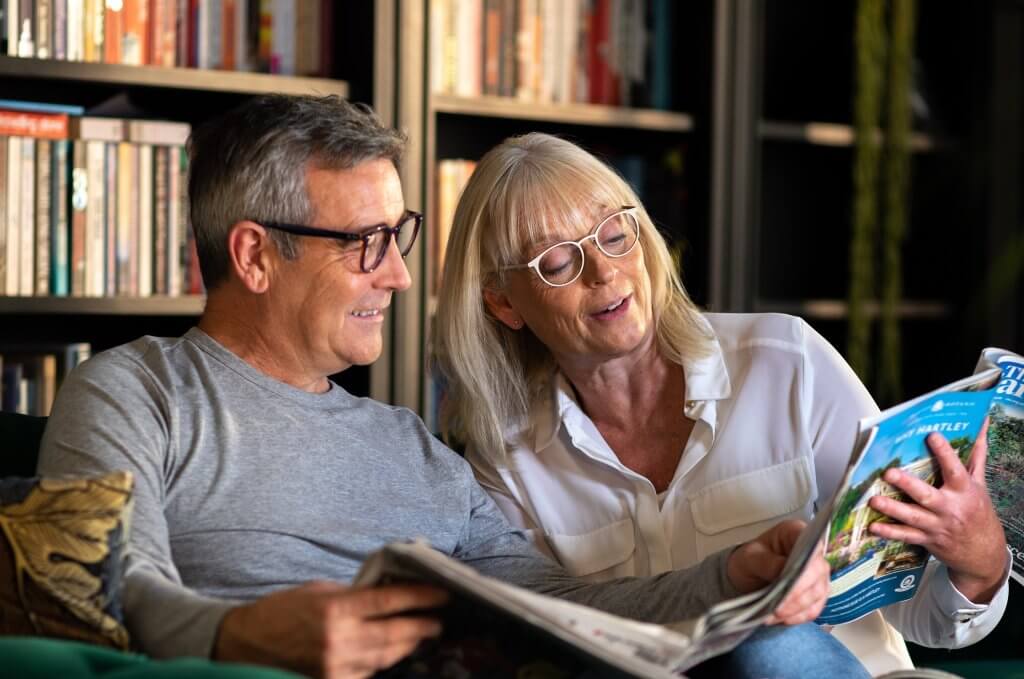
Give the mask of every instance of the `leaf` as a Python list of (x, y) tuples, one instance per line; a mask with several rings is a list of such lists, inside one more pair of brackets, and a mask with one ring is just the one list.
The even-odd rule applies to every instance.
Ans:
[(127, 472), (115, 472), (99, 478), (64, 480), (42, 479), (22, 502), (0, 508), (0, 524), (15, 556), (15, 570), (22, 602), (26, 609), (23, 580), (26, 575), (37, 585), (60, 602), (77, 617), (100, 631), (119, 647), (127, 648), (128, 635), (122, 624), (102, 610), (107, 604), (100, 578), (92, 574), (83, 564), (99, 564), (110, 555), (109, 534), (119, 526), (127, 533), (126, 512), (132, 493), (132, 475)]

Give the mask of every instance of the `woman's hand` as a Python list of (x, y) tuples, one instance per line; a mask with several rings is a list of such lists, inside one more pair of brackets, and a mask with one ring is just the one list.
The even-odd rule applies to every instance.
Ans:
[(933, 432), (926, 441), (941, 469), (942, 485), (938, 489), (898, 469), (887, 470), (883, 479), (908, 495), (913, 502), (909, 503), (882, 496), (871, 497), (869, 506), (900, 523), (874, 522), (869, 529), (874, 535), (924, 547), (949, 568), (950, 579), (958, 591), (974, 603), (987, 604), (1000, 588), (1006, 572), (1006, 544), (1004, 532), (990, 500), (984, 474), (987, 451), (987, 418), (972, 449), (968, 467), (962, 464), (956, 452), (942, 435)]
[[(759, 589), (773, 582), (781, 572), (806, 523), (799, 520), (788, 520), (778, 524), (753, 540), (737, 547), (731, 554), (727, 563), (727, 577), (736, 588), (745, 593)], [(829, 589), (829, 567), (823, 556), (823, 548), (815, 549), (814, 554), (786, 597), (775, 610), (769, 623), (800, 624), (816, 619), (827, 601)]]

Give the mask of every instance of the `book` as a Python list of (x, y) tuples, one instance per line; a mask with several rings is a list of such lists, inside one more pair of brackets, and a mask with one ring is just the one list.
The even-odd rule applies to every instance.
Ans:
[(999, 369), (992, 367), (890, 408), (874, 416), (860, 420), (853, 454), (837, 491), (815, 518), (828, 517), (826, 556), (831, 568), (830, 596), (817, 623), (835, 625), (851, 622), (880, 607), (907, 600), (914, 596), (930, 556), (925, 548), (876, 536), (868, 530), (872, 523), (893, 521), (870, 507), (869, 500), (876, 495), (886, 495), (907, 502), (904, 495), (882, 479), (883, 473), (894, 466), (933, 485), (941, 484), (941, 474), (925, 439), (933, 432), (943, 433), (966, 465), (994, 397), (1001, 374)]
[(1002, 524), (1013, 559), (1011, 577), (1024, 586), (1024, 357), (998, 348), (989, 348), (984, 350), (977, 366), (979, 372), (995, 367), (1002, 372), (989, 409), (988, 450), (985, 473), (991, 499)]

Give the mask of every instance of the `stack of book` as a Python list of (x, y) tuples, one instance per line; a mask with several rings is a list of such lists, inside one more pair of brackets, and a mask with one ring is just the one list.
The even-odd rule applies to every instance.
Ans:
[(57, 390), (65, 377), (74, 367), (90, 357), (92, 349), (88, 343), (69, 343), (65, 344), (34, 344), (30, 346), (0, 346), (0, 410), (38, 416), (48, 416)]
[(184, 148), (190, 127), (182, 123), (83, 116), (17, 102), (0, 103), (0, 296), (174, 296), (203, 293), (194, 244), (188, 224), (187, 195), (187, 158)]
[(431, 89), (436, 93), (464, 96), (496, 95), (549, 103), (586, 103), (630, 107), (671, 108), (672, 57), (672, 0), (431, 0), (429, 9)]
[(6, 44), (3, 53), (12, 56), (102, 63), (270, 72), (291, 75), (327, 75), (330, 70), (330, 41), (332, 0), (0, 0), (3, 16), (0, 33)]

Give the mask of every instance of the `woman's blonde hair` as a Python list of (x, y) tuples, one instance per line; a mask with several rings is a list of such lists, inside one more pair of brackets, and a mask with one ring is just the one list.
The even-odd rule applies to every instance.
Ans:
[(686, 293), (667, 245), (632, 190), (618, 174), (588, 152), (566, 140), (539, 132), (507, 139), (482, 157), (464, 190), (456, 210), (448, 244), (431, 345), (434, 366), (446, 389), (440, 410), (442, 431), (499, 465), (505, 461), (507, 431), (529, 432), (529, 408), (558, 368), (549, 350), (526, 328), (515, 332), (493, 317), (486, 308), (483, 295), (484, 288), (501, 289), (505, 283), (504, 267), (522, 263), (530, 247), (570, 228), (574, 233), (588, 232), (601, 212), (627, 205), (637, 206), (644, 260), (651, 282), (652, 303), (659, 350), (667, 359), (679, 363), (708, 354), (710, 337), (698, 310)]

